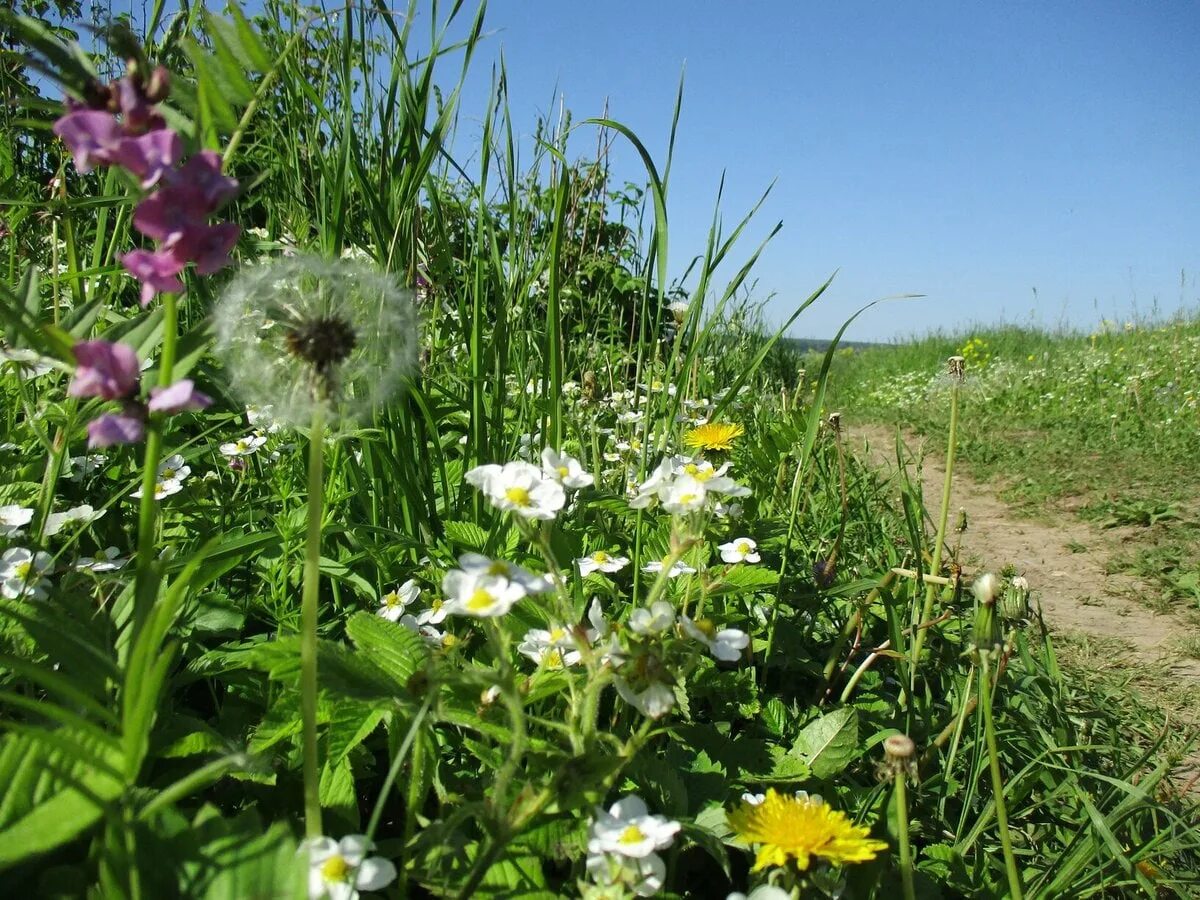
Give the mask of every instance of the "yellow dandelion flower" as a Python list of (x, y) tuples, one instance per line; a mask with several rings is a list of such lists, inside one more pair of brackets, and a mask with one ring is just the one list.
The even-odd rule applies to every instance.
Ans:
[(807, 870), (812, 857), (820, 857), (837, 864), (868, 861), (887, 848), (887, 843), (868, 838), (869, 828), (853, 825), (844, 813), (833, 809), (817, 798), (805, 796), (785, 796), (770, 788), (761, 802), (746, 801), (727, 815), (729, 825), (742, 840), (759, 846), (753, 871), (759, 871), (770, 866), (783, 866), (793, 858), (799, 870)]
[(739, 424), (710, 422), (688, 431), (685, 437), (685, 444), (690, 448), (710, 451), (731, 449), (733, 441), (744, 434), (744, 427)]

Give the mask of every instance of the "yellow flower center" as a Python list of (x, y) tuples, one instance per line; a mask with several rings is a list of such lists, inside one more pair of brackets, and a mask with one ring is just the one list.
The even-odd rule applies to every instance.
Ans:
[(27, 581), (32, 570), (32, 562), (28, 561), (19, 563), (15, 567), (15, 571), (19, 579), (23, 581)]
[(494, 561), (489, 566), (487, 570), (487, 574), (493, 576), (507, 576), (509, 573), (508, 564), (502, 561)]
[(431, 610), (436, 612), (436, 611), (440, 610), (443, 605), (443, 600), (439, 598), (435, 598), (431, 604)]
[(569, 470), (567, 466), (563, 465), (557, 468), (557, 470), (559, 477), (565, 479), (569, 474)]
[(351, 868), (347, 861), (340, 855), (334, 855), (322, 863), (320, 869), (323, 879), (328, 882), (342, 882), (347, 881)]
[(162, 480), (168, 480), (172, 479), (176, 477), (176, 470), (168, 467), (162, 471), (161, 476)]
[(398, 594), (394, 591), (384, 595), (383, 601), (385, 606), (390, 609), (400, 605), (400, 599)]
[(604, 551), (597, 551), (591, 555), (594, 562), (601, 564), (608, 562), (610, 558), (608, 554)]
[(505, 497), (512, 503), (521, 507), (526, 507), (531, 504), (531, 500), (529, 492), (526, 488), (517, 486), (506, 488)]
[(716, 635), (716, 628), (711, 619), (705, 618), (701, 618), (694, 621), (695, 627), (711, 640)]
[(453, 633), (447, 633), (442, 636), (442, 644), (443, 648), (448, 649), (453, 648), (458, 643), (458, 639)]
[(566, 631), (560, 627), (553, 627), (549, 633), (549, 640), (556, 642), (562, 640), (566, 635)]
[(617, 841), (623, 844), (636, 844), (645, 840), (646, 836), (642, 830), (635, 824), (627, 827), (621, 834)]
[(680, 494), (679, 500), (680, 504), (687, 506), (693, 504), (696, 500), (698, 496), (697, 494), (690, 492)]
[(476, 587), (467, 603), (467, 609), (473, 612), (478, 612), (490, 608), (495, 601), (493, 596), (485, 589), (481, 587)]
[(740, 555), (748, 555), (752, 550), (752, 548), (748, 542), (744, 541), (740, 541), (735, 544), (735, 548)]
[(548, 668), (561, 668), (563, 665), (562, 655), (558, 649), (554, 648), (546, 652), (544, 656), (544, 662)]

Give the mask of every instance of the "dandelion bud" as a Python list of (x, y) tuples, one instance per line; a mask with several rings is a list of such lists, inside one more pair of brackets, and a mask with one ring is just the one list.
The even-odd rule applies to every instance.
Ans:
[(1000, 636), (997, 627), (995, 612), (996, 599), (1000, 585), (999, 578), (990, 572), (978, 577), (971, 587), (978, 603), (974, 628), (974, 646), (976, 650), (989, 650), (998, 645)]
[(890, 779), (899, 777), (914, 778), (916, 774), (915, 742), (905, 734), (894, 734), (885, 739), (883, 744), (885, 756), (884, 761), (884, 775)]
[(947, 369), (948, 373), (952, 379), (960, 383), (962, 382), (965, 376), (965, 359), (961, 356), (950, 356), (947, 361)]
[(1016, 576), (1011, 579), (1005, 587), (999, 602), (999, 611), (1002, 621), (1009, 623), (1016, 623), (1028, 618), (1029, 606), (1028, 602), (1030, 590), (1028, 582), (1024, 577)]

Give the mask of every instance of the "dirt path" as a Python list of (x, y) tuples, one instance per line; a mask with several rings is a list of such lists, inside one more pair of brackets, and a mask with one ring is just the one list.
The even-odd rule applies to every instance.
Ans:
[[(1185, 699), (1171, 704), (1179, 716), (1200, 724), (1200, 690), (1200, 662), (1179, 652), (1178, 639), (1194, 629), (1170, 615), (1158, 615), (1137, 599), (1148, 588), (1127, 574), (1108, 571), (1121, 533), (1100, 531), (1066, 513), (1051, 524), (1019, 517), (989, 485), (974, 481), (957, 466), (951, 493), (951, 528), (963, 509), (969, 525), (962, 539), (964, 549), (961, 560), (969, 573), (998, 570), (1010, 563), (1027, 578), (1050, 630), (1099, 645), (1095, 663), (1110, 670), (1153, 671), (1156, 680), (1146, 687), (1153, 695), (1155, 682), (1178, 690)], [(925, 445), (922, 438), (907, 434), (904, 463), (910, 474), (919, 471), (926, 505), (936, 514), (942, 495), (945, 473), (942, 454)], [(896, 475), (895, 430), (885, 426), (848, 424), (849, 446), (892, 477)], [(1176, 771), (1176, 782), (1199, 791), (1200, 753), (1191, 754)], [(956, 539), (948, 535), (951, 547)]]

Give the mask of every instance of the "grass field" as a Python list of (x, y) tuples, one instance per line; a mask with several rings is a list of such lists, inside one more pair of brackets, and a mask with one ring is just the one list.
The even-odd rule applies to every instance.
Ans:
[[(662, 897), (1191, 897), (1200, 883), (1197, 805), (1170, 776), (1182, 741), (1113, 696), (1109, 683), (1073, 675), (1028, 605), (1028, 586), (1000, 571), (962, 582), (944, 549), (946, 510), (923, 509), (910, 482), (895, 505), (876, 471), (853, 456), (831, 411), (853, 403), (936, 433), (947, 415), (922, 361), (938, 344), (807, 359), (778, 337), (823, 298), (818, 284), (779, 331), (767, 329), (745, 286), (758, 254), (716, 223), (682, 283), (668, 272), (667, 152), (612, 120), (511, 121), (503, 79), (484, 110), (459, 110), (457, 89), (479, 52), (485, 8), (442, 7), (428, 35), (362, 6), (330, 15), (270, 2), (255, 19), (156, 5), (144, 35), (109, 27), (92, 53), (43, 20), (0, 14), (6, 42), (37, 53), (47, 74), (7, 67), (0, 172), (8, 197), (0, 290), (4, 332), (0, 588), (0, 877), (10, 893), (49, 898)], [(1114, 453), (1112, 437), (1136, 447), (1127, 468), (1186, 457), (1196, 439), (1178, 376), (1124, 361), (1121, 341), (1144, 340), (1180, 364), (1194, 348), (1185, 330), (1108, 335), (1070, 347), (1088, 378), (1106, 398), (1087, 453)], [(1043, 379), (995, 408), (1032, 408), (1060, 453), (1089, 401), (1045, 400), (1064, 343), (1047, 340), (1006, 361), (1012, 338), (970, 352), (962, 450), (974, 466), (1004, 460), (1001, 426), (978, 415), (982, 386)], [(612, 185), (603, 159), (578, 155), (601, 131), (644, 160), (643, 185)], [(1134, 507), (1086, 500), (1095, 516), (1161, 515), (1149, 489)], [(481, 144), (450, 158), (458, 114), (482, 121)], [(1046, 478), (1024, 494), (1059, 497), (1066, 481)]]

